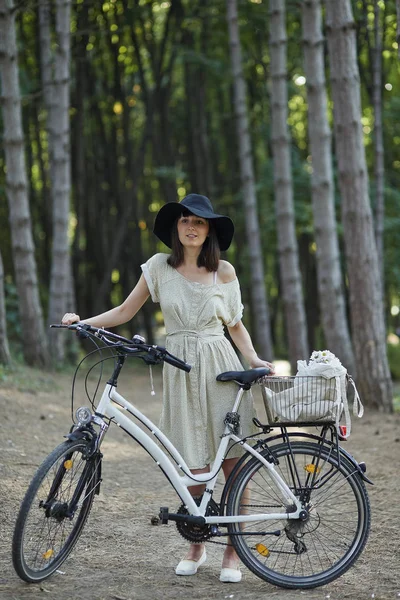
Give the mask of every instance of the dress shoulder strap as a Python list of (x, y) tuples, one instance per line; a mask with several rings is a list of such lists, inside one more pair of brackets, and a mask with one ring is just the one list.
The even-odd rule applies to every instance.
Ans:
[(214, 271), (213, 278), (213, 284), (216, 284), (217, 278), (217, 271)]

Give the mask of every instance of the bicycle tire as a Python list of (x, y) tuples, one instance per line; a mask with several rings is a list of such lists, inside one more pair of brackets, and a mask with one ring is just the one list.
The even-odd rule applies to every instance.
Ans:
[[(30, 583), (37, 583), (44, 580), (56, 571), (69, 555), (78, 539), (89, 515), (96, 492), (100, 483), (101, 455), (97, 454), (87, 459), (89, 443), (86, 439), (67, 441), (56, 447), (40, 466), (34, 476), (22, 502), (15, 526), (12, 545), (12, 558), (15, 571), (21, 579)], [(74, 495), (78, 494), (77, 490), (81, 490), (77, 506), (72, 515), (69, 513)]]
[[(294, 520), (260, 521), (244, 524), (232, 523), (227, 526), (231, 541), (243, 563), (256, 575), (265, 581), (283, 588), (300, 589), (314, 588), (328, 583), (340, 576), (357, 560), (367, 541), (370, 527), (370, 505), (364, 483), (354, 464), (341, 454), (339, 462), (336, 452), (330, 447), (302, 441), (296, 441), (289, 444), (279, 444), (269, 449), (279, 462), (276, 468), (296, 496), (305, 498), (303, 506), (310, 505), (309, 517), (306, 521)], [(255, 512), (280, 512), (286, 509), (267, 470), (254, 456), (244, 465), (233, 483), (227, 504), (227, 515), (233, 515), (245, 512), (247, 502), (251, 515)], [(265, 535), (266, 530), (270, 533), (275, 531), (276, 535)], [(300, 479), (296, 480), (295, 465)], [(263, 455), (268, 458), (268, 452), (264, 450)], [(309, 481), (314, 477), (314, 485)]]

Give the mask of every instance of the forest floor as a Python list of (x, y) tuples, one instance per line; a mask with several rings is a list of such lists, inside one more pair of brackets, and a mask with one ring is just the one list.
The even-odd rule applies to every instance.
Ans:
[[(187, 543), (181, 538), (173, 524), (165, 526), (151, 524), (152, 517), (158, 514), (160, 506), (169, 506), (172, 511), (181, 503), (147, 454), (116, 427), (111, 427), (103, 445), (104, 458), (103, 481), (100, 494), (95, 500), (88, 524), (72, 554), (57, 573), (41, 584), (30, 585), (21, 581), (14, 572), (11, 562), (11, 540), (14, 524), (21, 500), (36, 468), (48, 453), (61, 442), (69, 427), (71, 374), (60, 373), (47, 375), (33, 369), (19, 368), (14, 375), (8, 375), (0, 384), (0, 600), (23, 600), (45, 598), (60, 600), (136, 600), (209, 599), (258, 600), (262, 597), (280, 600), (310, 599), (393, 600), (400, 597), (399, 496), (400, 432), (400, 413), (389, 417), (367, 410), (363, 419), (353, 421), (353, 433), (344, 446), (358, 459), (366, 462), (368, 475), (376, 484), (368, 487), (372, 508), (372, 525), (369, 541), (362, 555), (353, 567), (339, 579), (326, 586), (306, 591), (281, 589), (261, 581), (243, 566), (243, 581), (239, 584), (222, 584), (218, 578), (223, 547), (212, 544), (208, 544), (208, 560), (195, 577), (176, 577), (173, 569), (185, 553)], [(161, 382), (159, 370), (155, 374), (156, 397), (151, 397), (148, 371), (140, 368), (136, 372), (135, 386), (136, 404), (157, 423), (161, 404)], [(119, 391), (128, 397), (132, 391), (132, 372), (127, 368), (121, 377)], [(76, 406), (84, 399), (79, 390)]]

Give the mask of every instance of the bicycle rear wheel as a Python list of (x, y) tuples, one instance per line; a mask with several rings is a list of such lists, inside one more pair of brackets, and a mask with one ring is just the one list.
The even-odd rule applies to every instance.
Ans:
[(53, 574), (67, 558), (79, 537), (90, 512), (94, 497), (100, 483), (100, 474), (101, 456), (97, 454), (88, 459), (89, 441), (81, 440), (64, 442), (47, 457), (34, 476), (21, 505), (14, 532), (12, 548), (12, 555), (14, 567), (20, 578), (31, 583), (39, 582)]
[[(282, 519), (275, 521), (259, 521), (241, 524), (233, 523), (228, 526), (232, 543), (244, 564), (259, 577), (277, 586), (288, 588), (311, 588), (326, 584), (344, 573), (356, 560), (366, 544), (370, 526), (370, 509), (368, 497), (363, 480), (353, 464), (344, 456), (338, 458), (332, 447), (321, 446), (315, 443), (301, 441), (281, 444), (271, 448), (272, 453), (279, 462), (276, 469), (308, 512), (307, 520)], [(252, 458), (244, 465), (234, 482), (228, 499), (227, 510), (228, 515), (280, 512), (286, 508), (268, 471), (256, 458)], [(265, 535), (274, 531), (277, 535)]]

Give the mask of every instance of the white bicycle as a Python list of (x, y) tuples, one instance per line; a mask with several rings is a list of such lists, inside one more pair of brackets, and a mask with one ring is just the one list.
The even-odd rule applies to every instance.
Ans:
[[(191, 542), (200, 543), (227, 535), (244, 564), (261, 579), (278, 586), (289, 588), (310, 588), (325, 584), (342, 575), (356, 560), (366, 544), (370, 526), (370, 508), (364, 481), (369, 481), (365, 474), (365, 463), (359, 463), (340, 446), (334, 424), (325, 424), (318, 435), (288, 431), (282, 424), (275, 429), (254, 419), (261, 432), (256, 436), (241, 438), (238, 410), (244, 394), (253, 384), (268, 375), (268, 369), (259, 368), (241, 372), (227, 372), (216, 377), (220, 381), (235, 381), (238, 385), (238, 393), (231, 411), (225, 417), (225, 428), (211, 472), (193, 475), (179, 452), (157, 426), (116, 391), (119, 374), (128, 356), (140, 358), (150, 365), (165, 362), (188, 372), (191, 367), (159, 346), (146, 344), (138, 335), (130, 340), (105, 330), (78, 323), (66, 327), (96, 342), (98, 352), (105, 350), (97, 345), (99, 339), (108, 347), (115, 362), (112, 375), (105, 387), (97, 408), (82, 407), (76, 411), (77, 419), (64, 442), (51, 453), (37, 470), (23, 500), (15, 526), (12, 553), (15, 570), (22, 579), (32, 583), (42, 581), (56, 571), (69, 555), (83, 530), (102, 480), (101, 469), (102, 461), (101, 444), (111, 422), (116, 423), (148, 452), (176, 491), (182, 503), (175, 513), (162, 506), (159, 520), (164, 524), (174, 520), (181, 535)], [(241, 445), (245, 452), (224, 487), (219, 502), (212, 498), (218, 475), (232, 443)], [(201, 499), (194, 499), (187, 488), (201, 483), (206, 485)], [(146, 431), (137, 425), (131, 416), (146, 427)]]

